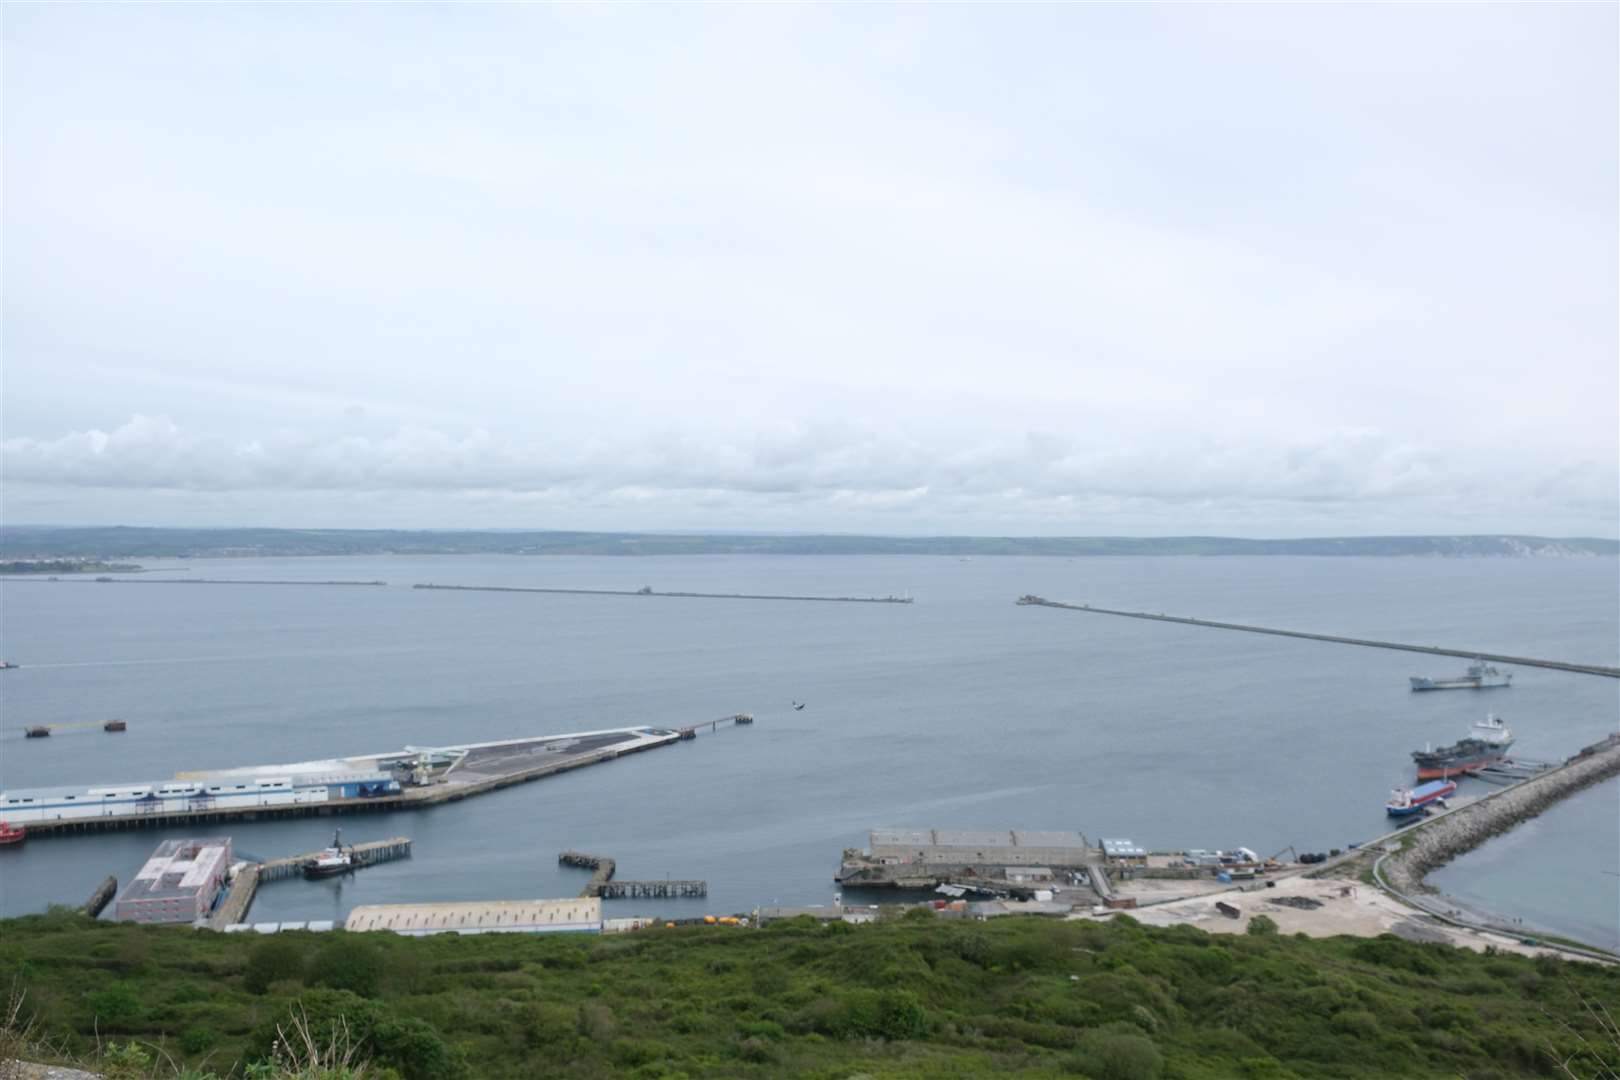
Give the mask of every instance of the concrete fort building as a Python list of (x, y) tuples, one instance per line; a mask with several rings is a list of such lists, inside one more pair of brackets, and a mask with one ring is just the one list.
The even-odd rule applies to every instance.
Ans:
[(125, 889), (116, 904), (115, 915), (118, 920), (145, 923), (192, 923), (207, 917), (225, 884), (231, 862), (231, 840), (227, 838), (168, 840), (160, 845)]

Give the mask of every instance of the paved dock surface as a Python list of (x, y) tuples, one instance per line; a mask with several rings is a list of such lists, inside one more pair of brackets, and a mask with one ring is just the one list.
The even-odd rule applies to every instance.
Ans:
[[(313, 803), (124, 814), (27, 823), (30, 836), (130, 828), (185, 826), (240, 820), (265, 820), (355, 812), (421, 808), (453, 801), (636, 752), (674, 744), (681, 738), (675, 728), (637, 727), (432, 748), (435, 756), (462, 758), (452, 770), (438, 769), (429, 783), (388, 795), (334, 799)], [(175, 778), (284, 776), (340, 770), (387, 771), (388, 763), (409, 761), (419, 756), (417, 751), (403, 750), (324, 761), (256, 766), (199, 773), (181, 773)]]

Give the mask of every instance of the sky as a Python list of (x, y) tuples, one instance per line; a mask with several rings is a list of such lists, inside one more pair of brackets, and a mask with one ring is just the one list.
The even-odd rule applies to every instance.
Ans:
[(1617, 5), (333, 5), (9, 3), (3, 12), (3, 363), (0, 374), (5, 523), (1278, 536), (1495, 532), (1620, 536), (1620, 67)]

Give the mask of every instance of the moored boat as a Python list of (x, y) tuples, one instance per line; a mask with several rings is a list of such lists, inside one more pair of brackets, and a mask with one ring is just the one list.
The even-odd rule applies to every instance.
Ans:
[(341, 842), (341, 829), (334, 831), (332, 844), (321, 852), (303, 862), (301, 868), (306, 878), (315, 879), (339, 875), (350, 872), (355, 866), (352, 846), (346, 849)]
[(1414, 787), (1394, 790), (1385, 805), (1387, 814), (1398, 817), (1421, 813), (1431, 804), (1441, 804), (1458, 789), (1454, 780), (1435, 780)]
[(26, 837), (26, 828), (21, 826), (14, 826), (0, 820), (0, 845), (9, 845), (21, 843)]
[(1493, 714), (1488, 714), (1484, 721), (1476, 721), (1472, 726), (1470, 736), (1444, 747), (1413, 752), (1412, 756), (1417, 768), (1417, 775), (1420, 780), (1443, 779), (1473, 772), (1502, 760), (1516, 739), (1507, 724)]

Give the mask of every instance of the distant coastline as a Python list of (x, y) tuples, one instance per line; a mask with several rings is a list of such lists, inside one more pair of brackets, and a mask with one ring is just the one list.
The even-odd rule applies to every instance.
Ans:
[(0, 562), (0, 576), (27, 576), (102, 573), (141, 573), (144, 568), (137, 564), (127, 563), (111, 563), (90, 559), (8, 559)]
[(0, 528), (0, 556), (9, 561), (63, 560), (106, 572), (97, 560), (128, 558), (204, 558), (298, 556), (471, 554), (636, 556), (741, 554), (764, 555), (925, 555), (961, 557), (996, 556), (1322, 556), (1576, 558), (1620, 556), (1620, 541), (1601, 538), (1553, 538), (1517, 535), (1390, 536), (1265, 539), (1218, 537), (902, 537), (847, 535), (769, 535), (459, 530), (350, 530), (9, 526)]

